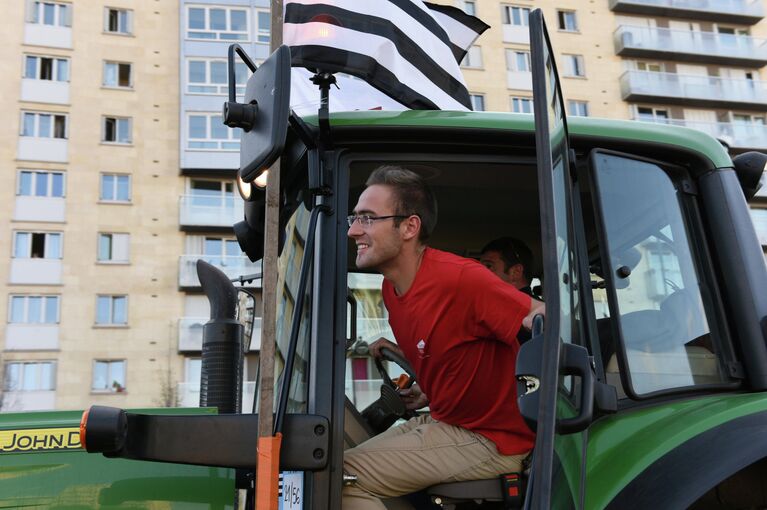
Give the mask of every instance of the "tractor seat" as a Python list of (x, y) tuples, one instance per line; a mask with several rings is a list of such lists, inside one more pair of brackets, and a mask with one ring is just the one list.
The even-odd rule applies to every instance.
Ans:
[(486, 502), (504, 502), (501, 479), (497, 478), (492, 479), (476, 480), (456, 482), (439, 484), (426, 489), (426, 493), (430, 498), (432, 502), (446, 510), (454, 510), (459, 504), (472, 502), (478, 504)]

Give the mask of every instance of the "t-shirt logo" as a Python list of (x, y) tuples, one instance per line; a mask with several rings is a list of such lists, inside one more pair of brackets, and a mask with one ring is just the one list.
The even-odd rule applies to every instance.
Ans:
[(416, 346), (419, 354), (422, 357), (424, 357), (425, 353), (426, 342), (422, 339), (420, 339)]

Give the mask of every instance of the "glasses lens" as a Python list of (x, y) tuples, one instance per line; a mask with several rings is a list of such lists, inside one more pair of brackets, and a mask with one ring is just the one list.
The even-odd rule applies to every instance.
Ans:
[(347, 222), (349, 227), (351, 227), (356, 220), (357, 217), (353, 215), (349, 215), (351, 216), (347, 216)]

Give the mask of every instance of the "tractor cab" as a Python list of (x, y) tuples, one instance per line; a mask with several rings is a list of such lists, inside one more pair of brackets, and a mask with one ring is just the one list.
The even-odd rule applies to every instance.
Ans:
[[(239, 178), (246, 218), (234, 227), (243, 250), (253, 261), (263, 257), (266, 196), (262, 183), (267, 168), (280, 174), (279, 258), (277, 276), (275, 422), (283, 436), (279, 467), (304, 509), (341, 508), (344, 451), (407, 417), (390, 379), (411, 370), (402, 359), (376, 366), (366, 348), (379, 337), (393, 339), (381, 297), (381, 275), (357, 270), (346, 221), (370, 173), (381, 164), (398, 164), (421, 174), (435, 191), (440, 216), (429, 246), (476, 259), (487, 241), (508, 235), (524, 241), (533, 253), (532, 275), (539, 281), (546, 309), (507, 375), (517, 380), (519, 409), (537, 438), (524, 486), (502, 478), (440, 485), (413, 496), (419, 504), (454, 508), (523, 506), (527, 508), (727, 508), (731, 506), (707, 506), (711, 493), (724, 494), (730, 479), (745, 483), (763, 470), (767, 441), (755, 432), (767, 423), (767, 355), (764, 322), (767, 312), (767, 268), (747, 208), (767, 159), (757, 154), (731, 160), (722, 146), (708, 135), (684, 128), (588, 118), (566, 119), (555, 64), (539, 9), (530, 18), (535, 115), (430, 111), (329, 113), (321, 108), (316, 117), (302, 118), (291, 112), (281, 92), (290, 88), (289, 51), (283, 47), (257, 70), (248, 82), (245, 104), (229, 101), (225, 113), (228, 125), (243, 128), (243, 150)], [(228, 414), (180, 417), (150, 416), (105, 408), (91, 408), (81, 436), (88, 450), (126, 458), (236, 468), (239, 488), (250, 492), (257, 463), (256, 414), (235, 408)], [(200, 278), (225, 327), (206, 326), (203, 348), (203, 403), (221, 408), (217, 396), (237, 393), (237, 353), (244, 333), (238, 329), (234, 288), (223, 275)], [(764, 505), (760, 491), (755, 491), (744, 507)], [(510, 485), (520, 491), (512, 503), (507, 495)], [(325, 85), (322, 104), (333, 100)]]

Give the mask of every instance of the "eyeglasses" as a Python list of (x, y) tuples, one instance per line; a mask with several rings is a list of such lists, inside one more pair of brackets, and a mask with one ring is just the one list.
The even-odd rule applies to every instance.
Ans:
[(347, 222), (350, 228), (355, 222), (359, 222), (363, 229), (368, 228), (372, 225), (374, 221), (396, 218), (403, 219), (407, 218), (410, 216), (400, 215), (377, 216), (363, 215), (351, 215), (347, 217)]

